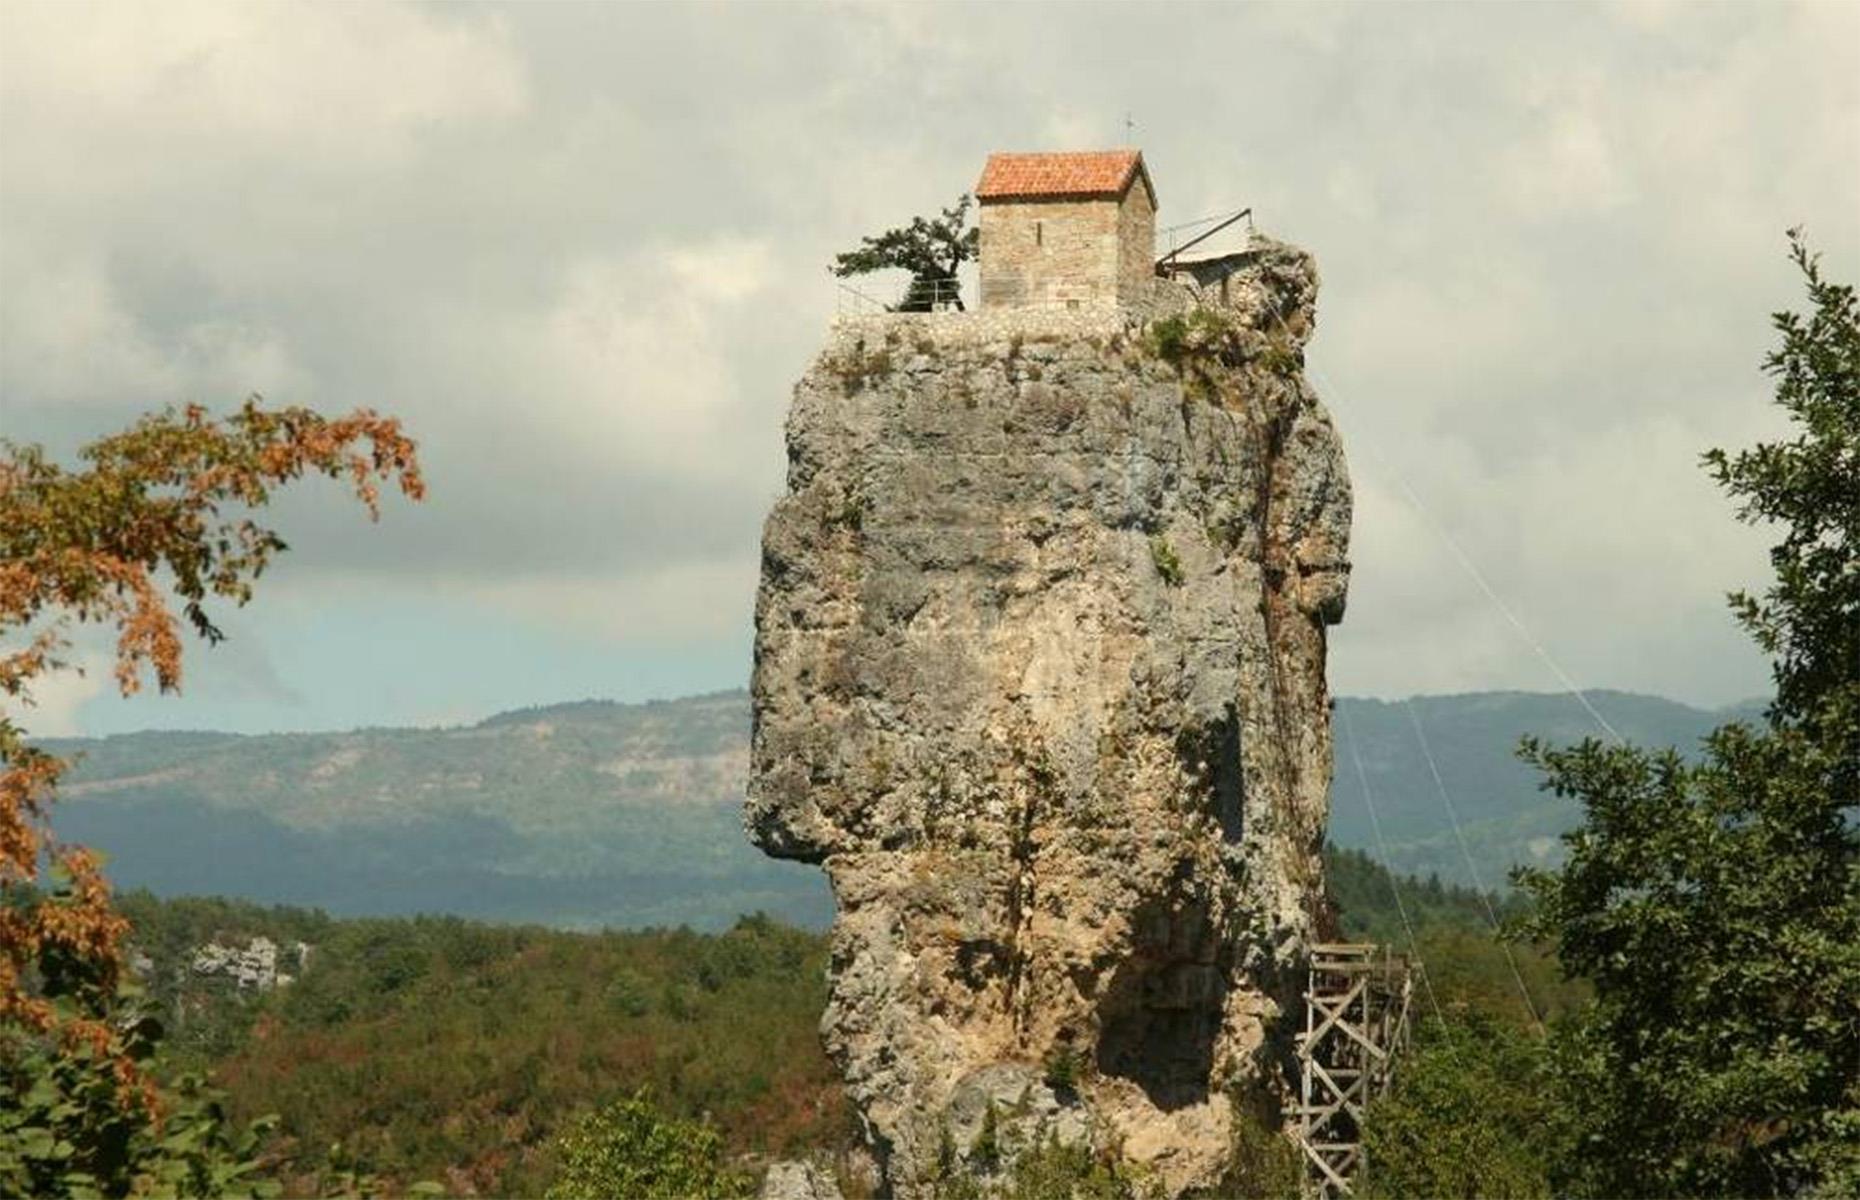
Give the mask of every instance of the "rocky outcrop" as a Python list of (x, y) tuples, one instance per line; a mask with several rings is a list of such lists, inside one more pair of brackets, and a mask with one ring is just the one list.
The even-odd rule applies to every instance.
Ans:
[(282, 956), (300, 973), (308, 963), (312, 947), (303, 942), (296, 942), (281, 956), (279, 945), (261, 935), (252, 938), (243, 945), (210, 942), (196, 948), (190, 966), (195, 976), (228, 980), (240, 990), (266, 991), (291, 984), (296, 977), (279, 969)]
[(758, 1200), (843, 1200), (843, 1195), (831, 1172), (813, 1162), (798, 1160), (785, 1160), (773, 1163), (768, 1169), (758, 1192)]
[[(830, 1001), (821, 1025), (893, 1191), (912, 1196), (948, 1170), (988, 1171), (1016, 1146), (1059, 1139), (1143, 1164), (1172, 1194), (1219, 1179), (1238, 1105), (1275, 1092), (1291, 1035), (1276, 1022), (1296, 993), (1296, 966), (1321, 914), (1320, 845), (1331, 761), (1324, 628), (1343, 614), (1350, 494), (1337, 434), (1300, 372), (1318, 284), (1308, 255), (1262, 240), (1250, 251), (1159, 287), (1153, 312), (901, 314), (842, 323), (796, 389), (788, 427), (789, 487), (766, 523), (757, 616), (749, 835), (769, 854), (825, 864), (836, 898)], [(971, 1161), (986, 1122), (988, 1163)]]

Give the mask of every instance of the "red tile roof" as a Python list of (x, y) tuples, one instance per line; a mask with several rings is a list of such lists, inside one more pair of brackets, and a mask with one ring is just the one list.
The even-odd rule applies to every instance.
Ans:
[(981, 200), (1044, 197), (1121, 197), (1136, 177), (1142, 178), (1154, 206), (1155, 192), (1139, 150), (1112, 150), (1085, 152), (991, 153), (974, 193)]

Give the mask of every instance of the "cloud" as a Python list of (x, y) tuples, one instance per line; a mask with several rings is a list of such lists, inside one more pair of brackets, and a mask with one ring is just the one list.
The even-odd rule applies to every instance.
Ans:
[(735, 558), (678, 562), (659, 570), (603, 577), (515, 579), (506, 582), (473, 584), (470, 598), (504, 612), (512, 619), (534, 621), (539, 617), (620, 641), (677, 643), (714, 637), (719, 630), (740, 626), (742, 614), (752, 609), (757, 584), (755, 563)]
[[(761, 518), (782, 484), (784, 403), (835, 305), (830, 255), (969, 188), (990, 148), (1124, 141), (1130, 116), (1158, 183), (1165, 224), (1251, 203), (1262, 228), (1311, 247), (1326, 276), (1312, 363), (1347, 437), (1360, 497), (1352, 612), (1333, 644), (1340, 686), (1392, 694), (1438, 687), (1543, 686), (1544, 665), (1470, 582), (1434, 529), (1448, 530), (1545, 645), (1585, 681), (1724, 700), (1762, 687), (1763, 667), (1728, 625), (1717, 597), (1761, 571), (1760, 539), (1737, 527), (1693, 462), (1705, 446), (1743, 444), (1773, 426), (1759, 372), (1770, 310), (1799, 302), (1780, 232), (1806, 221), (1838, 277), (1856, 274), (1860, 12), (1855, 6), (1416, 9), (1275, 4), (1198, 12), (1192, 38), (1148, 5), (667, 7), (194, 4), (138, 8), (10, 5), (0, 17), (0, 430), (65, 449), (162, 402), (243, 398), (394, 411), (421, 441), (433, 497), (370, 528), (319, 486), (283, 497), (273, 514), (293, 546), (261, 601), (343, 615), (443, 588), (480, 621), (568, 631), (610, 647), (657, 628), (661, 647), (735, 645), (747, 624)], [(445, 708), (408, 684), (414, 714)]]
[(84, 706), (111, 686), (111, 661), (102, 655), (82, 655), (71, 659), (71, 665), (40, 677), (31, 688), (29, 705), (8, 699), (0, 712), (12, 720), (31, 737), (41, 738), (78, 736), (83, 730), (79, 714)]
[[(183, 1), (150, 8), (79, 4), (9, 6), (4, 101), (36, 110), (21, 132), (43, 135), (56, 128), (83, 136), (84, 144), (68, 147), (68, 166), (101, 141), (140, 167), (156, 156), (179, 151), (188, 166), (200, 166), (199, 149), (243, 159), (285, 159), (350, 175), (365, 173), (451, 126), (515, 115), (527, 102), (527, 82), (500, 20), (394, 4), (334, 8), (308, 3), (209, 3)], [(86, 161), (61, 182), (108, 179), (115, 164)], [(49, 155), (42, 140), (31, 149)]]

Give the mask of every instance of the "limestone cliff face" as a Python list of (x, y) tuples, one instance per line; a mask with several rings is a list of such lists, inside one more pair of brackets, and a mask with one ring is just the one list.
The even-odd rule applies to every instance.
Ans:
[(831, 994), (822, 1026), (894, 1192), (917, 1195), (940, 1170), (987, 1171), (983, 1123), (1006, 1155), (1037, 1136), (1087, 1142), (1149, 1166), (1171, 1193), (1216, 1182), (1228, 1152), (1235, 1097), (1275, 1089), (1291, 1033), (1274, 1022), (1296, 992), (1295, 968), (1318, 919), (1321, 839), (1331, 758), (1323, 629), (1343, 613), (1350, 494), (1338, 438), (1299, 370), (1317, 293), (1315, 267), (1300, 250), (1262, 241), (1248, 254), (1199, 270), (1200, 283), (1161, 284), (1151, 315), (1039, 311), (880, 317), (842, 324), (796, 389), (788, 427), (789, 489), (767, 521), (757, 616), (749, 834), (768, 854), (824, 863), (836, 895)]

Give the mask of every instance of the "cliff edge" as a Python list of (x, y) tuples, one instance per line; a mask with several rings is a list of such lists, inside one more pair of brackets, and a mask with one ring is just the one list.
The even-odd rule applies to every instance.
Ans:
[(1300, 962), (1322, 918), (1320, 850), (1331, 761), (1324, 629), (1343, 615), (1351, 491), (1336, 430), (1301, 373), (1318, 288), (1314, 262), (1300, 249), (1257, 237), (1248, 251), (1162, 279), (1146, 311), (1041, 309), (881, 316), (843, 321), (796, 388), (788, 424), (789, 488), (766, 522), (757, 609), (748, 835), (770, 855), (825, 864), (836, 898), (830, 1000), (821, 1025), (893, 1193), (919, 1196), (954, 1170), (986, 1179), (1036, 1140), (1084, 1144), (1147, 1170), (1171, 1194), (1219, 1182), (1242, 1106), (1270, 1111), (1287, 1077)]

